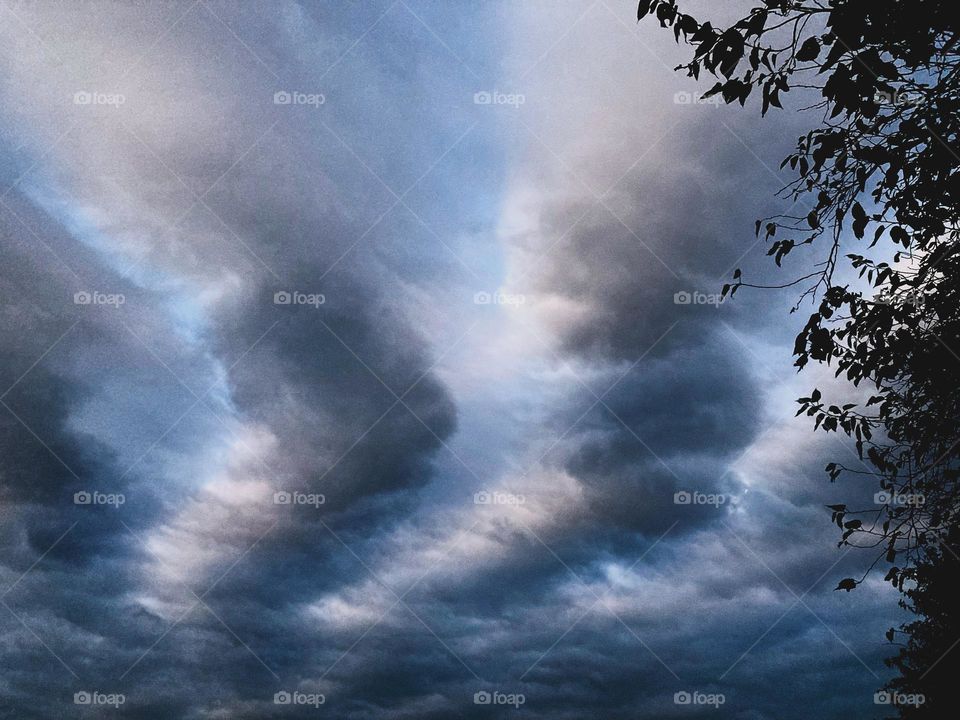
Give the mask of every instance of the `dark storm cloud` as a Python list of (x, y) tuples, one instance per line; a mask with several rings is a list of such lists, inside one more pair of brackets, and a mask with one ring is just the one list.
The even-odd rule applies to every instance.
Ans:
[[(166, 38), (124, 87), (131, 102), (125, 109), (80, 124), (57, 150), (62, 164), (52, 175), (55, 192), (47, 194), (36, 173), (23, 186), (53, 207), (63, 207), (68, 233), (48, 222), (34, 229), (43, 238), (60, 232), (70, 268), (83, 275), (78, 240), (114, 257), (113, 267), (96, 266), (97, 287), (138, 296), (154, 315), (122, 315), (151, 348), (148, 352), (116, 321), (93, 322), (58, 354), (42, 355), (71, 320), (73, 287), (39, 261), (43, 248), (8, 256), (3, 287), (11, 349), (4, 358), (4, 378), (14, 379), (40, 357), (27, 379), (6, 398), (48, 446), (48, 450), (5, 415), (4, 489), (34, 547), (15, 549), (19, 538), (10, 531), (5, 575), (11, 581), (56, 540), (78, 512), (69, 501), (80, 484), (51, 453), (106, 491), (137, 484), (152, 512), (124, 511), (79, 523), (11, 595), (11, 605), (52, 649), (51, 654), (10, 614), (3, 628), (18, 640), (4, 662), (35, 669), (8, 680), (9, 693), (27, 713), (49, 718), (71, 704), (71, 692), (98, 678), (129, 695), (134, 717), (198, 716), (216, 697), (254, 703), (253, 715), (273, 714), (273, 680), (255, 653), (295, 683), (304, 659), (320, 638), (304, 635), (296, 603), (363, 569), (343, 549), (308, 513), (257, 503), (238, 500), (253, 481), (280, 489), (323, 492), (329, 499), (328, 522), (361, 499), (425, 484), (432, 474), (430, 456), (456, 426), (451, 398), (430, 371), (432, 359), (402, 311), (395, 265), (365, 266), (344, 255), (362, 240), (374, 243), (386, 229), (364, 236), (393, 198), (321, 124), (271, 103), (276, 84), (203, 7), (196, 18)], [(213, 407), (240, 458), (229, 462), (220, 495), (196, 493), (189, 483), (162, 486), (158, 456), (177, 445), (151, 445), (158, 438), (179, 441), (178, 419), (209, 385), (217, 397), (229, 391), (229, 406), (204, 396), (196, 414)], [(129, 394), (144, 356), (157, 353), (142, 380), (143, 412), (159, 401), (172, 411), (142, 431), (147, 458), (131, 471), (111, 458), (103, 437), (126, 445), (141, 432), (136, 424), (85, 438), (72, 428), (78, 413), (101, 402), (112, 383)], [(208, 71), (208, 86), (169, 94), (170, 66)], [(403, 497), (356, 514), (370, 530), (411, 504)], [(273, 295), (280, 291), (324, 294), (320, 308), (277, 305)], [(210, 593), (205, 606), (181, 616), (214, 581), (243, 558), (244, 565)], [(199, 340), (225, 371), (184, 361)], [(95, 221), (81, 226), (68, 214), (77, 206), (103, 209)], [(154, 292), (140, 292), (111, 272), (125, 268)], [(215, 611), (259, 652), (248, 650), (213, 616)], [(190, 192), (202, 192), (220, 177), (220, 183), (192, 211)], [(111, 536), (114, 544), (89, 545), (90, 531)], [(230, 105), (242, 78), (249, 101)], [(406, 166), (416, 176), (428, 168), (427, 156)], [(329, 665), (344, 648), (332, 646), (320, 658)], [(172, 329), (162, 326), (171, 306), (165, 294), (174, 295)], [(55, 694), (39, 692), (61, 670)], [(272, 614), (281, 587), (286, 614)], [(218, 75), (217, 52), (234, 68)], [(217, 469), (183, 463), (201, 477)], [(196, 567), (177, 567), (192, 552), (199, 561)], [(30, 509), (36, 501), (53, 504), (48, 513)], [(189, 416), (183, 426), (211, 432)], [(251, 155), (242, 167), (230, 168), (246, 150)], [(7, 200), (29, 206), (19, 190)], [(251, 146), (261, 133), (266, 153)], [(271, 123), (283, 119), (275, 135), (267, 136)], [(53, 652), (81, 677), (76, 681)], [(93, 362), (112, 353), (110, 366)], [(157, 497), (167, 512), (158, 518)], [(243, 555), (257, 539), (261, 548)], [(124, 43), (126, 27), (113, 40)]]
[[(108, 671), (125, 649), (152, 639), (164, 630), (160, 621), (136, 613), (124, 596), (137, 571), (124, 522), (136, 526), (157, 515), (157, 502), (151, 493), (131, 490), (137, 479), (102, 439), (71, 424), (71, 416), (94, 395), (96, 376), (109, 373), (115, 364), (91, 362), (97, 346), (114, 362), (131, 368), (156, 363), (124, 327), (124, 322), (144, 329), (143, 293), (105, 272), (89, 252), (75, 246), (57, 224), (17, 196), (8, 196), (0, 217), (5, 262), (0, 277), (5, 308), (0, 321), (5, 342), (0, 370), (6, 407), (0, 408), (3, 523), (3, 617), (0, 623), (5, 639), (4, 717), (48, 718), (60, 716), (72, 699), (73, 671), (85, 679)], [(74, 493), (95, 492), (126, 495), (123, 508), (75, 505)], [(75, 292), (124, 294), (124, 307), (75, 304)], [(69, 266), (57, 257), (71, 258)]]
[[(707, 106), (676, 118), (677, 123), (667, 138), (644, 153), (642, 162), (625, 174), (601, 203), (589, 195), (576, 199), (546, 200), (542, 231), (545, 247), (533, 250), (542, 263), (531, 275), (532, 291), (566, 298), (584, 308), (584, 312), (556, 319), (567, 350), (596, 360), (598, 355), (632, 362), (648, 350), (678, 320), (685, 340), (718, 328), (718, 321), (756, 321), (773, 310), (769, 300), (745, 293), (718, 311), (711, 304), (676, 305), (676, 293), (718, 294), (736, 266), (765, 268), (761, 252), (743, 255), (756, 242), (752, 232), (754, 219), (775, 208), (785, 209), (790, 204), (771, 200), (771, 189), (778, 189), (777, 176), (743, 148), (736, 136), (757, 138), (757, 126), (725, 109)], [(766, 141), (757, 149), (772, 157), (783, 144)], [(720, 121), (731, 127), (731, 135), (718, 135)], [(645, 149), (641, 144), (634, 152), (638, 155)], [(653, 354), (666, 350), (654, 347)]]
[[(540, 223), (541, 247), (524, 238), (524, 258), (532, 256), (528, 282), (535, 297), (552, 299), (543, 303), (543, 317), (558, 330), (562, 359), (582, 368), (589, 391), (576, 394), (555, 425), (562, 430), (577, 422), (567, 439), (548, 456), (580, 481), (598, 526), (612, 522), (634, 531), (656, 534), (679, 520), (685, 527), (722, 516), (714, 508), (677, 506), (673, 493), (680, 491), (738, 495), (741, 489), (727, 467), (757, 436), (762, 395), (752, 360), (726, 330), (758, 319), (751, 304), (718, 302), (723, 275), (742, 249), (748, 218), (757, 208), (740, 188), (764, 186), (765, 168), (741, 153), (716, 182), (715, 156), (707, 143), (707, 113), (723, 114), (722, 109), (708, 107), (679, 118), (671, 136), (619, 180), (607, 201), (558, 192), (556, 201), (546, 191)], [(677, 137), (694, 150), (693, 162), (675, 163)], [(598, 396), (603, 400), (577, 421)]]
[(681, 491), (720, 494), (732, 498), (742, 490), (727, 471), (727, 463), (754, 438), (757, 428), (758, 390), (738, 362), (734, 347), (714, 335), (702, 346), (688, 342), (684, 347), (647, 361), (614, 386), (607, 399), (578, 424), (578, 431), (570, 441), (563, 467), (583, 482), (586, 496), (599, 524), (617, 523), (627, 528), (648, 533), (662, 533), (675, 522), (707, 521), (722, 514), (716, 507), (676, 505), (674, 494)]
[(76, 281), (60, 268), (44, 248), (36, 247), (31, 251), (22, 237), (26, 231), (7, 210), (0, 217), (0, 225), (5, 251), (5, 271), (0, 278), (5, 305), (2, 317), (4, 344), (0, 374), (4, 402), (13, 407), (24, 423), (45, 439), (54, 452), (46, 449), (8, 408), (2, 413), (4, 470), (2, 491), (5, 501), (61, 502), (75, 479), (70, 469), (55, 458), (54, 453), (68, 457), (79, 466), (72, 472), (87, 475), (95, 472), (102, 449), (66, 430), (68, 409), (83, 390), (45, 367), (36, 368), (27, 382), (18, 383), (18, 379), (29, 374), (35, 361), (78, 320), (72, 301)]
[[(336, 269), (323, 276), (335, 253), (326, 251), (320, 259), (302, 259), (297, 270), (284, 274), (283, 284), (268, 280), (253, 293), (249, 301), (220, 319), (229, 332), (217, 340), (225, 357), (235, 357), (251, 348), (231, 372), (230, 381), (235, 402), (247, 418), (270, 427), (286, 449), (278, 470), (282, 482), (298, 489), (324, 492), (331, 510), (343, 509), (362, 496), (424, 484), (430, 476), (428, 457), (455, 428), (455, 411), (447, 393), (430, 373), (431, 362), (387, 288), (376, 289), (371, 283)], [(273, 297), (278, 291), (323, 294), (323, 303), (315, 307), (276, 305)]]
[[(124, 461), (93, 428), (89, 432), (72, 422), (72, 415), (95, 397), (98, 376), (105, 377), (122, 367), (132, 375), (155, 375), (160, 365), (128, 329), (133, 326), (143, 329), (153, 324), (145, 307), (150, 297), (125, 281), (112, 277), (86, 249), (71, 247), (70, 239), (52, 218), (13, 195), (0, 212), (0, 224), (6, 260), (1, 278), (4, 302), (2, 335), (7, 339), (0, 366), (3, 389), (3, 500), (15, 504), (47, 506), (59, 514), (73, 509), (73, 493), (84, 490), (108, 493), (128, 492), (135, 477), (124, 473)], [(163, 406), (152, 413), (162, 419), (186, 407), (185, 391), (171, 392)], [(155, 509), (155, 501), (147, 494), (131, 512), (148, 517)], [(176, 383), (156, 383), (168, 391)], [(134, 444), (133, 450), (143, 450), (145, 446)], [(146, 426), (158, 420), (144, 419)]]

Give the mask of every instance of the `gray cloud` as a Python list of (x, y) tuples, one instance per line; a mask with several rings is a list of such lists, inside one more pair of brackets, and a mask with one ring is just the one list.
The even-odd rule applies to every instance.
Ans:
[[(326, 694), (325, 711), (347, 718), (513, 717), (515, 710), (473, 704), (477, 691), (523, 692), (526, 717), (679, 717), (672, 693), (697, 688), (728, 693), (718, 718), (756, 718), (801, 716), (870, 710), (876, 680), (852, 653), (876, 670), (883, 652), (875, 643), (893, 606), (889, 594), (853, 603), (831, 589), (857, 558), (837, 561), (816, 483), (824, 447), (790, 453), (794, 426), (768, 424), (769, 387), (736, 337), (782, 339), (781, 305), (756, 297), (724, 306), (675, 304), (677, 291), (714, 292), (751, 241), (752, 218), (768, 201), (769, 173), (721, 123), (769, 159), (794, 132), (714, 107), (674, 107), (675, 81), (602, 3), (585, 14), (578, 3), (473, 7), (446, 3), (242, 4), (213, 2), (137, 8), (35, 4), (5, 8), (3, 186), (18, 182), (0, 207), (4, 348), (0, 368), (4, 389), (28, 372), (4, 399), (48, 448), (6, 411), (2, 418), (0, 573), (10, 610), (0, 609), (6, 673), (0, 688), (12, 717), (97, 716), (70, 701), (82, 688), (127, 694), (118, 718), (313, 717), (314, 709), (273, 704), (281, 689)], [(122, 508), (74, 506), (71, 495), (89, 484), (128, 496)], [(473, 294), (501, 286), (529, 299), (522, 308), (475, 306)], [(725, 677), (724, 672), (796, 599), (780, 580), (806, 600), (830, 629), (799, 605)], [(521, 108), (474, 106), (473, 93), (486, 88), (526, 94)], [(96, 290), (126, 295), (122, 308), (76, 306), (73, 292)], [(673, 503), (682, 488), (736, 498), (718, 508)], [(323, 91), (324, 106), (275, 105), (277, 90)], [(74, 105), (79, 90), (124, 94), (120, 107)], [(322, 506), (274, 504), (278, 489), (325, 495)], [(473, 504), (480, 489), (523, 495), (523, 503)], [(277, 291), (324, 295), (316, 305), (276, 304)], [(395, 197), (431, 170), (400, 204)]]

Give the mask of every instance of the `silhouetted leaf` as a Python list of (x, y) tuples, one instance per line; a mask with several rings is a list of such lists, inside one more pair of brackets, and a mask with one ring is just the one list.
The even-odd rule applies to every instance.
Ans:
[(807, 62), (816, 59), (820, 52), (820, 43), (816, 38), (810, 37), (801, 45), (795, 56), (798, 61)]
[(857, 584), (856, 580), (852, 578), (846, 578), (841, 580), (835, 590), (844, 590), (849, 592), (856, 588)]

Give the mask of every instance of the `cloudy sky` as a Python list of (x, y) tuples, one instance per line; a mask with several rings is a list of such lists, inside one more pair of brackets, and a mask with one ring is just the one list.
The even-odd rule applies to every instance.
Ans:
[(777, 279), (752, 234), (754, 218), (791, 208), (773, 194), (786, 178), (778, 163), (812, 118), (690, 102), (698, 86), (671, 70), (685, 55), (654, 23), (636, 27), (634, 0), (456, 0), (41, 2), (0, 1), (0, 208), (2, 327), (0, 434), (0, 718), (449, 718), (878, 717), (873, 693), (885, 678), (883, 631), (898, 620), (895, 594), (874, 577), (853, 594), (833, 592), (838, 580), (866, 566), (865, 556), (840, 552), (824, 503), (870, 501), (872, 487), (825, 480), (823, 464), (856, 456), (843, 438), (814, 436), (792, 401), (829, 377), (815, 367), (795, 376), (789, 353), (803, 314), (789, 315), (792, 293), (743, 294), (719, 306), (714, 295), (735, 266)]

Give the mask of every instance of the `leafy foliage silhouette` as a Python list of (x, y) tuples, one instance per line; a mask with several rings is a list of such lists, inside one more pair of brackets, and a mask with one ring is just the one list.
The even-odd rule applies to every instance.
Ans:
[[(677, 0), (640, 0), (637, 20), (652, 17), (694, 50), (691, 61), (678, 67), (697, 80), (704, 71), (718, 80), (707, 93), (744, 106), (751, 95), (759, 95), (761, 115), (782, 107), (784, 96), (793, 91), (823, 115), (783, 162), (797, 177), (780, 192), (806, 211), (757, 220), (755, 231), (770, 243), (768, 252), (778, 267), (803, 247), (810, 271), (780, 286), (749, 283), (738, 268), (722, 292), (731, 296), (743, 287), (802, 287), (795, 311), (808, 300), (814, 309), (796, 339), (794, 352), (799, 370), (812, 361), (829, 365), (854, 385), (872, 388), (866, 403), (831, 404), (818, 389), (798, 400), (799, 412), (813, 419), (815, 430), (845, 433), (855, 441), (860, 465), (830, 463), (826, 468), (832, 482), (842, 474), (865, 475), (879, 482), (878, 505), (868, 509), (828, 506), (841, 533), (840, 545), (877, 548), (877, 555), (861, 578), (844, 578), (836, 589), (854, 591), (881, 560), (888, 566), (885, 578), (906, 594), (904, 605), (922, 618), (901, 628), (910, 639), (890, 664), (902, 673), (889, 687), (900, 692), (932, 692), (921, 707), (897, 706), (903, 718), (934, 712), (946, 705), (945, 686), (927, 680), (956, 672), (960, 627), (946, 593), (960, 566), (955, 559), (958, 504), (960, 348), (960, 144), (960, 43), (956, 3), (945, 0), (763, 0), (731, 26), (716, 28), (681, 11)], [(841, 262), (849, 263), (861, 280), (853, 285), (835, 279)]]
[(960, 617), (956, 611), (955, 593), (960, 565), (960, 529), (955, 526), (939, 547), (928, 546), (916, 565), (913, 587), (906, 588), (901, 605), (919, 617), (898, 630), (890, 629), (886, 637), (893, 643), (901, 636), (905, 639), (897, 655), (887, 660), (887, 665), (898, 670), (900, 674), (886, 686), (891, 693), (922, 695), (925, 700), (922, 704), (902, 703), (898, 705), (902, 718), (924, 718), (932, 715), (945, 716), (947, 708), (955, 710), (955, 702), (950, 702), (955, 689), (957, 662), (954, 650), (960, 639)]

